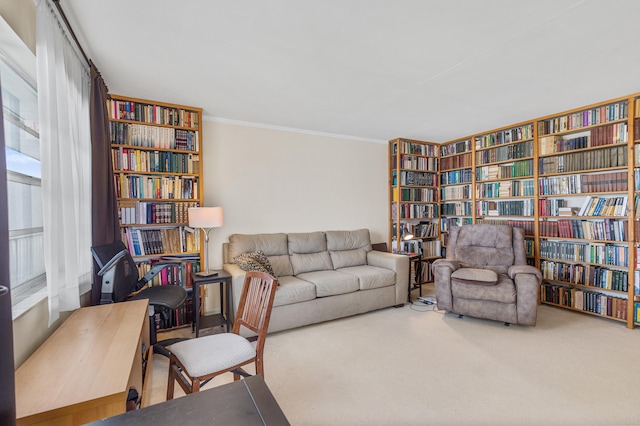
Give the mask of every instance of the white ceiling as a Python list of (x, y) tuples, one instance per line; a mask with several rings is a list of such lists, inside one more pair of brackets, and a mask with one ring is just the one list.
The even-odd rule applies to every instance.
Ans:
[(358, 137), (378, 141), (401, 137), (441, 142), (640, 91), (640, 1), (634, 0), (489, 0), (107, 0), (61, 0), (61, 4), (88, 55), (98, 67), (112, 93), (202, 107), (205, 117)]

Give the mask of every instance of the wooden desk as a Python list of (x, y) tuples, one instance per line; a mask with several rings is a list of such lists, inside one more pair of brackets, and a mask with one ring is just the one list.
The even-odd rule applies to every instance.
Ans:
[(124, 426), (167, 425), (172, 426), (181, 425), (198, 426), (220, 425), (231, 426), (267, 425), (272, 426), (289, 425), (288, 421), (261, 376), (251, 376), (251, 377), (195, 393), (130, 412), (95, 423), (94, 426)]
[(142, 372), (143, 346), (149, 349), (148, 303), (147, 299), (77, 309), (15, 373), (17, 425), (45, 424), (50, 425), (72, 425), (90, 422), (125, 412), (127, 395), (130, 387), (135, 388), (139, 394), (143, 394)]

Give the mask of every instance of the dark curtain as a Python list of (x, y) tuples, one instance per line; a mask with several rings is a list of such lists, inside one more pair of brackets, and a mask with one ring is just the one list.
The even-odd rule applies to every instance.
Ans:
[(4, 125), (2, 99), (0, 95), (0, 343), (0, 424), (10, 426), (16, 424), (15, 390), (14, 367), (12, 308), (10, 289), (9, 253), (8, 209), (7, 188), (7, 177), (4, 132)]
[[(98, 246), (121, 240), (113, 176), (110, 143), (110, 133), (107, 106), (108, 89), (96, 66), (90, 61), (91, 74), (90, 117), (92, 148), (92, 246)], [(94, 274), (91, 299), (93, 305), (99, 304), (101, 288), (101, 280), (94, 269)]]

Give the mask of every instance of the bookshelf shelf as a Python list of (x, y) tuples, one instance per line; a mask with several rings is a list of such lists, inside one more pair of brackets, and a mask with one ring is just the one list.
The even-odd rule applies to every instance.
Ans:
[[(117, 204), (123, 241), (134, 258), (141, 274), (146, 273), (158, 259), (174, 263), (155, 278), (149, 285), (179, 285), (188, 289), (190, 294), (192, 272), (199, 270), (203, 251), (199, 230), (188, 228), (187, 208), (200, 206), (202, 202), (202, 130), (201, 125), (202, 109), (198, 108), (115, 95), (110, 95), (107, 105), (110, 120), (111, 150)], [(182, 307), (172, 311), (159, 309), (154, 319), (157, 329), (167, 330), (190, 325), (192, 318), (192, 300), (190, 296)]]

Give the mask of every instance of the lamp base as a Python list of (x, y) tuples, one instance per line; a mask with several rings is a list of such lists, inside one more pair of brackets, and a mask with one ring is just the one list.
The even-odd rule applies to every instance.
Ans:
[(195, 274), (196, 276), (205, 277), (211, 277), (216, 276), (220, 273), (213, 271), (202, 271), (200, 272), (196, 272)]

